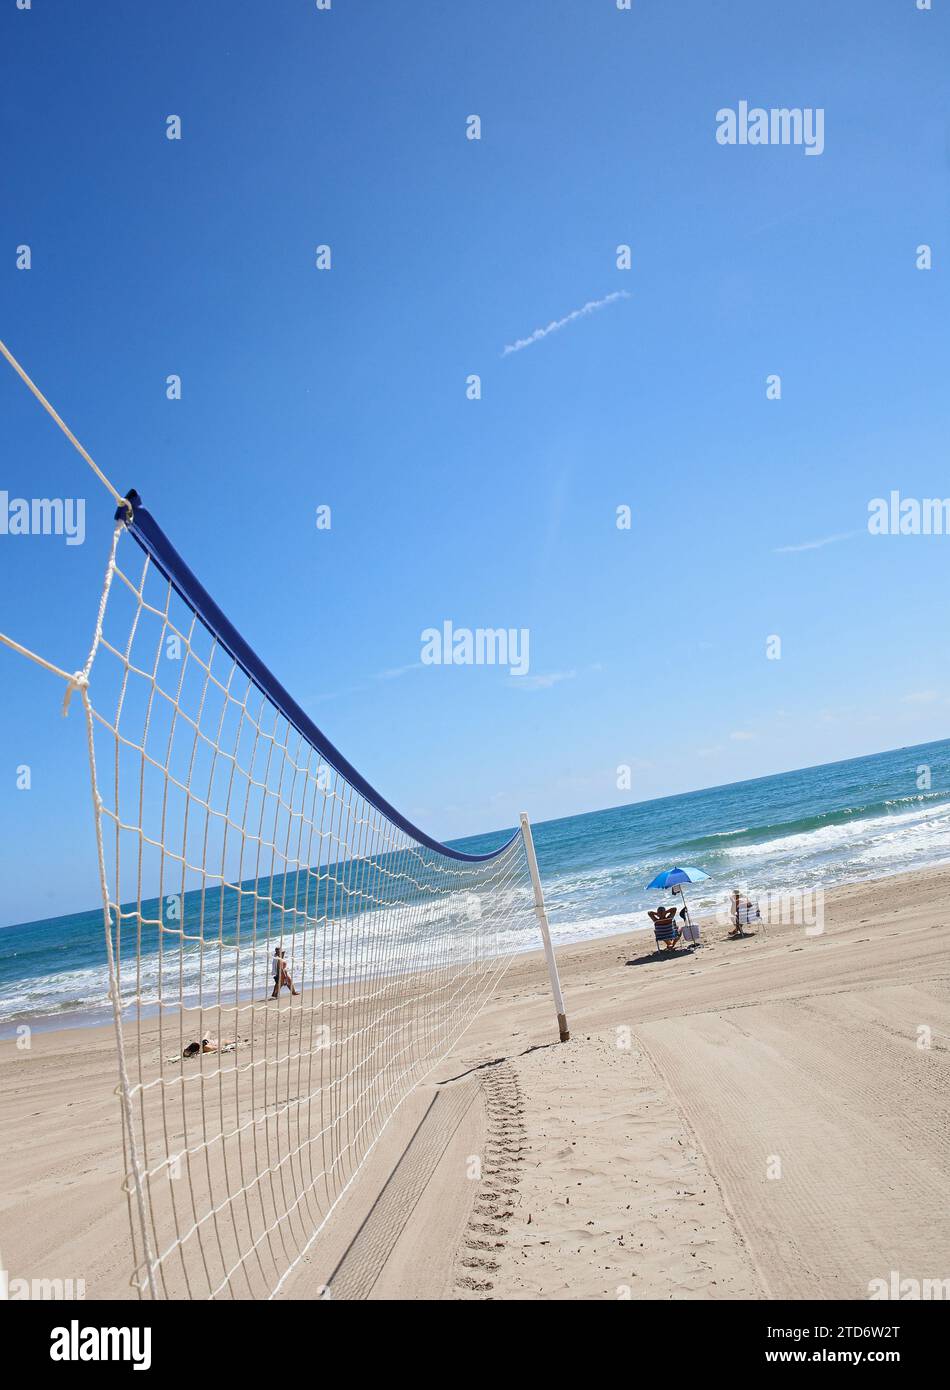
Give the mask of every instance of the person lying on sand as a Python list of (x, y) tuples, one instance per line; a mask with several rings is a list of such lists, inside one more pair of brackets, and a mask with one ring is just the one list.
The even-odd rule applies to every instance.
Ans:
[(248, 1043), (248, 1038), (218, 1043), (214, 1038), (207, 1037), (189, 1042), (180, 1053), (168, 1055), (165, 1060), (170, 1063), (181, 1060), (193, 1058), (203, 1053), (229, 1053), (235, 1051), (239, 1043)]
[(235, 1044), (231, 1042), (224, 1042), (219, 1045), (217, 1040), (209, 1036), (198, 1041), (193, 1041), (186, 1045), (182, 1053), (182, 1057), (192, 1057), (202, 1053), (214, 1053), (219, 1051), (224, 1052), (234, 1050)]

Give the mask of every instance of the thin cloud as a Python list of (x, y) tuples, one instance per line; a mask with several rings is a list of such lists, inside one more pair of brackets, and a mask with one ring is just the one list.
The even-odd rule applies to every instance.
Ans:
[(851, 538), (858, 533), (853, 531), (848, 533), (840, 533), (823, 538), (792, 545), (788, 545), (774, 548), (773, 553), (781, 554), (786, 553), (798, 553), (818, 549), (837, 542)]
[(576, 670), (564, 672), (554, 672), (545, 674), (518, 676), (510, 676), (511, 685), (520, 689), (532, 691), (550, 688), (560, 682), (575, 678), (577, 674)]
[(382, 671), (375, 673), (374, 679), (379, 680), (389, 680), (396, 679), (416, 669), (422, 669), (422, 662), (415, 662), (399, 667), (386, 669)]
[(305, 708), (316, 704), (321, 704), (355, 694), (367, 691), (369, 687), (364, 684), (359, 684), (335, 691), (325, 692), (309, 696), (304, 702)]
[(565, 326), (602, 308), (618, 300), (631, 298), (630, 293), (624, 290), (614, 292), (599, 300), (589, 301), (582, 307), (571, 312), (559, 320), (553, 321), (545, 327), (536, 329), (529, 337), (518, 339), (513, 343), (505, 346), (502, 356), (506, 356), (523, 349), (539, 341)]
[(902, 698), (904, 703), (919, 704), (932, 703), (938, 699), (938, 694), (937, 690), (928, 689), (905, 694)]
[(743, 730), (736, 730), (731, 732), (729, 736), (731, 740), (738, 742), (744, 742), (756, 740), (757, 735), (751, 731)]

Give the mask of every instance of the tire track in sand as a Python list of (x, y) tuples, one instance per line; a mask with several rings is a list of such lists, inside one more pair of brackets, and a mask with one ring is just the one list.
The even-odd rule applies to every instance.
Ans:
[(522, 1163), (527, 1144), (522, 1093), (516, 1071), (510, 1062), (505, 1062), (482, 1076), (487, 1128), (479, 1186), (458, 1259), (458, 1271), (455, 1281), (457, 1298), (491, 1298), (494, 1285), (493, 1276), (499, 1267), (499, 1255), (504, 1251), (509, 1219), (513, 1214), (522, 1177)]

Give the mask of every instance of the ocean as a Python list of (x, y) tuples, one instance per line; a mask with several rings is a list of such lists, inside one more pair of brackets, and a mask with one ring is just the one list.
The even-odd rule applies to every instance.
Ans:
[[(679, 864), (701, 867), (710, 879), (686, 891), (694, 914), (714, 913), (726, 893), (737, 887), (752, 893), (804, 891), (950, 862), (950, 744), (947, 740), (709, 789), (535, 824), (533, 830), (554, 942), (564, 944), (650, 927), (645, 911), (665, 898), (645, 886), (660, 870)], [(0, 1034), (9, 1035), (21, 1020), (40, 1026), (102, 1022), (108, 1015), (106, 963), (101, 906), (89, 911), (0, 929)], [(523, 913), (524, 925), (506, 934), (505, 949), (528, 952), (540, 944), (529, 914)], [(476, 854), (492, 849), (511, 833), (501, 831), (453, 842), (454, 846)], [(143, 939), (146, 961), (156, 942)]]

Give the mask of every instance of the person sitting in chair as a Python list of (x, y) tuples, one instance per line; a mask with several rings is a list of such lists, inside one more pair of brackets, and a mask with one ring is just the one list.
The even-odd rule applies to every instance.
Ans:
[(666, 908), (661, 907), (654, 911), (649, 911), (648, 915), (653, 923), (657, 944), (662, 945), (668, 950), (674, 949), (682, 938), (682, 929), (675, 926), (677, 909), (675, 905)]
[(742, 895), (739, 890), (733, 890), (732, 897), (732, 918), (734, 925), (732, 930), (728, 934), (729, 938), (735, 939), (753, 934), (744, 932), (743, 926), (759, 918), (758, 908), (749, 898)]

